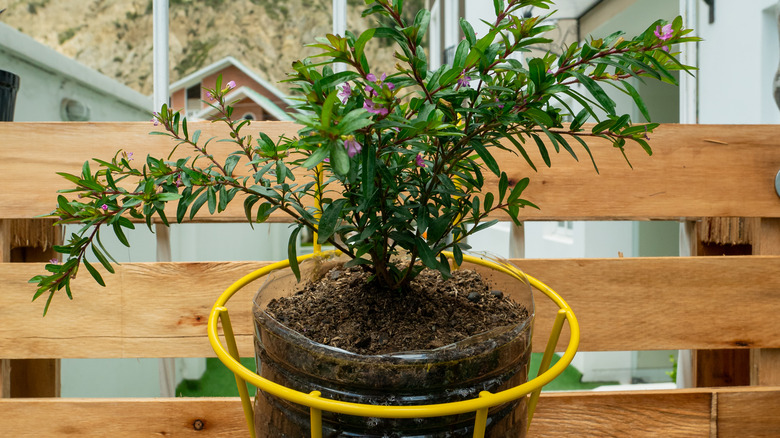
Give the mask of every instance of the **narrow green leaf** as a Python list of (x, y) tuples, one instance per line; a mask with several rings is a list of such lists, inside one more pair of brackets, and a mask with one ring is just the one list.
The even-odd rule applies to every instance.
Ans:
[(350, 167), (350, 160), (346, 150), (340, 143), (334, 141), (330, 143), (329, 149), (330, 155), (330, 163), (333, 170), (336, 174), (342, 176), (348, 174)]
[(606, 112), (610, 115), (615, 115), (615, 104), (598, 83), (586, 75), (573, 70), (571, 72), (577, 79), (599, 103)]
[(500, 170), (498, 165), (495, 159), (481, 142), (477, 141), (470, 144), (478, 155), (489, 169), (497, 176), (500, 176)]
[(546, 167), (551, 167), (551, 162), (549, 154), (547, 150), (546, 146), (539, 136), (535, 134), (532, 134), (532, 138), (534, 139), (537, 144), (539, 150), (544, 162), (548, 166)]
[(115, 272), (114, 269), (109, 262), (103, 253), (93, 244), (91, 248), (94, 254), (98, 260), (101, 264), (108, 272), (113, 273)]
[(288, 258), (291, 270), (299, 282), (301, 278), (299, 266), (297, 258), (297, 241), (298, 235), (302, 229), (303, 225), (298, 225), (293, 231), (290, 236), (288, 243)]
[(101, 286), (105, 287), (105, 283), (102, 277), (98, 271), (87, 261), (83, 260), (84, 265), (97, 283)]
[(626, 81), (622, 82), (623, 86), (624, 84), (625, 89), (632, 98), (646, 121), (651, 121), (650, 115), (648, 109), (643, 100), (636, 89), (632, 85)]
[(334, 201), (326, 206), (319, 221), (318, 230), (318, 236), (317, 243), (322, 244), (326, 243), (332, 237), (341, 214), (341, 212), (347, 200), (343, 198)]

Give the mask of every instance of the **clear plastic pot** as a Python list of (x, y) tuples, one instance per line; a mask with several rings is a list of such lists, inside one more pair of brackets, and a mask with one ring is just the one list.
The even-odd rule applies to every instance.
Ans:
[[(298, 285), (290, 269), (271, 273), (254, 299), (255, 345), (258, 374), (275, 382), (302, 392), (320, 391), (323, 397), (350, 402), (378, 405), (420, 405), (444, 403), (475, 398), (482, 391), (497, 392), (523, 383), (527, 380), (533, 317), (533, 298), (529, 285), (497, 271), (488, 272), (482, 276), (529, 310), (530, 318), (519, 325), (495, 329), (437, 349), (377, 355), (362, 355), (314, 342), (281, 324), (263, 310), (272, 299), (294, 294)], [(447, 437), (472, 436), (475, 412), (443, 417), (408, 419), (366, 418), (323, 411), (323, 437)], [(255, 426), (258, 437), (310, 437), (308, 408), (275, 397), (258, 390), (255, 399)], [(526, 428), (526, 397), (489, 409), (487, 437), (524, 437)], [(326, 258), (312, 258), (301, 264), (302, 281), (320, 276), (346, 259), (331, 256)], [(485, 268), (465, 263), (461, 268), (485, 272)]]

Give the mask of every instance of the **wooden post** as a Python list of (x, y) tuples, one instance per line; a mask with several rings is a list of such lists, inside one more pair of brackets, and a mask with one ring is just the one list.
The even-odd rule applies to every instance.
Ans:
[[(750, 351), (750, 385), (768, 386), (780, 385), (780, 349), (755, 349)], [(755, 235), (754, 243), (752, 249), (753, 255), (780, 255), (780, 219), (774, 218), (763, 218), (756, 221), (754, 225)]]
[[(4, 263), (21, 262), (37, 262), (48, 261), (54, 257), (54, 252), (51, 247), (59, 242), (59, 227), (55, 227), (52, 220), (32, 220), (0, 219), (0, 262)], [(60, 393), (60, 359), (0, 359), (0, 396), (5, 397), (58, 397)]]
[[(693, 352), (693, 367), (694, 371), (693, 384), (697, 387), (743, 386), (751, 384), (751, 351), (746, 349), (719, 349), (717, 350), (697, 350)], [(704, 218), (698, 223), (696, 232), (698, 244), (693, 255), (708, 256), (750, 255), (755, 220), (746, 218)]]

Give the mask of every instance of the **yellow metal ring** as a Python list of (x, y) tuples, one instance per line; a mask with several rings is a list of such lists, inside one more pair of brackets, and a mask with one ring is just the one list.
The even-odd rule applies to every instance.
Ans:
[[(366, 417), (397, 418), (419, 418), (452, 415), (482, 410), (514, 400), (539, 390), (564, 371), (573, 359), (579, 345), (580, 331), (575, 314), (563, 298), (545, 284), (529, 275), (525, 275), (531, 285), (552, 300), (559, 308), (559, 315), (569, 322), (570, 329), (569, 343), (563, 355), (557, 363), (533, 379), (521, 385), (496, 393), (483, 393), (477, 398), (461, 401), (429, 405), (405, 406), (378, 406), (325, 399), (315, 393), (311, 394), (304, 393), (285, 387), (258, 375), (242, 365), (238, 359), (232, 328), (225, 329), (226, 341), (233, 353), (226, 350), (220, 341), (217, 328), (220, 317), (227, 316), (226, 304), (233, 295), (246, 285), (276, 270), (288, 267), (290, 261), (284, 260), (259, 269), (241, 278), (222, 293), (213, 306), (209, 316), (207, 329), (209, 341), (219, 360), (235, 374), (238, 381), (242, 380), (270, 394), (316, 410)], [(524, 274), (510, 264), (500, 264), (464, 254), (464, 261), (492, 268), (522, 280)], [(253, 423), (251, 419), (251, 403), (245, 390), (241, 395), (250, 430), (254, 437)], [(310, 254), (297, 258), (300, 262), (316, 254)], [(338, 253), (336, 251), (326, 251), (317, 255)], [(222, 324), (229, 326), (229, 319)], [(533, 411), (533, 403), (528, 410)], [(548, 350), (554, 349), (554, 344)]]

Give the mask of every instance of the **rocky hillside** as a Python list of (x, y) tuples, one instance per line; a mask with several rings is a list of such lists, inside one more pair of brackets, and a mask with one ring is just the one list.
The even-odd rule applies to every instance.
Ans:
[[(314, 37), (331, 32), (331, 0), (170, 0), (170, 77), (172, 82), (230, 54), (274, 83), (285, 78), (292, 62), (313, 52), (303, 46), (314, 41)], [(145, 94), (152, 93), (152, 0), (6, 0), (2, 21), (48, 46)], [(348, 28), (357, 34), (369, 23), (360, 17), (365, 3), (361, 0), (349, 0)], [(373, 49), (377, 71), (391, 71), (394, 65), (391, 50), (378, 44)], [(424, 0), (406, 1), (411, 15)], [(278, 86), (286, 91), (283, 83)]]

